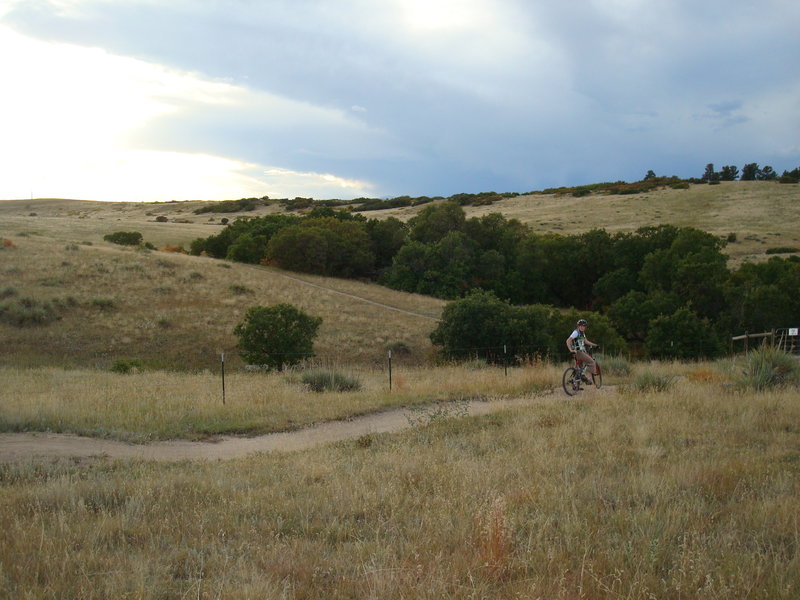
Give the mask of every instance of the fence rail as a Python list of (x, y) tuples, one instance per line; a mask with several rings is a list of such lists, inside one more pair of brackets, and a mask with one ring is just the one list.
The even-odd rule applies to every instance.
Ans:
[(769, 345), (793, 354), (800, 352), (800, 337), (798, 328), (783, 328), (779, 329), (773, 329), (769, 332), (755, 333), (746, 332), (741, 335), (731, 337), (730, 349), (732, 354), (734, 350), (734, 342), (744, 341), (744, 352), (747, 353), (749, 349), (750, 340), (769, 340)]

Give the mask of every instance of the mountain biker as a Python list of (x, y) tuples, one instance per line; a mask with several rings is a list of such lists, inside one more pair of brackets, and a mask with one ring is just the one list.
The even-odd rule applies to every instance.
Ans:
[[(597, 368), (596, 363), (586, 350), (587, 346), (596, 348), (598, 344), (592, 342), (586, 337), (585, 333), (588, 323), (584, 318), (577, 321), (576, 328), (565, 341), (568, 349), (578, 360), (582, 362), (591, 374), (597, 374)], [(590, 383), (589, 379), (583, 374), (582, 381), (586, 383)]]

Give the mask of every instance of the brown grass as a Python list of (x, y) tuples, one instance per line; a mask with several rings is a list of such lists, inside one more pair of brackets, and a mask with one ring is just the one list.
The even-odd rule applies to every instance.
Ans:
[(30, 297), (40, 300), (70, 299), (71, 306), (63, 311), (60, 320), (45, 327), (20, 328), (0, 323), (4, 343), (0, 349), (0, 357), (7, 364), (28, 365), (57, 364), (106, 368), (118, 359), (140, 359), (149, 367), (182, 369), (215, 368), (223, 350), (232, 368), (240, 367), (233, 327), (243, 319), (248, 306), (288, 302), (313, 315), (322, 316), (323, 322), (315, 348), (322, 364), (382, 364), (386, 360), (386, 345), (401, 342), (412, 351), (399, 362), (421, 363), (428, 360), (432, 347), (428, 336), (444, 304), (441, 300), (392, 291), (375, 285), (292, 274), (273, 269), (165, 252), (145, 252), (95, 241), (86, 246), (77, 236), (65, 244), (44, 234), (30, 233), (15, 237), (17, 248), (4, 251), (2, 269), (4, 285), (13, 288), (19, 298)]
[(439, 420), (395, 435), (378, 435), (288, 455), (265, 455), (224, 462), (169, 464), (122, 462), (78, 465), (67, 462), (0, 466), (0, 574), (0, 596), (19, 598), (403, 598), (542, 598), (563, 599), (794, 598), (799, 585), (800, 507), (799, 409), (795, 391), (725, 395), (718, 385), (684, 382), (668, 393), (609, 396), (597, 401), (551, 401), (481, 417)]

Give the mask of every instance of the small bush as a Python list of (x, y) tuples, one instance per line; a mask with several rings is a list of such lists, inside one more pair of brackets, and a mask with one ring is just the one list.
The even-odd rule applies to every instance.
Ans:
[(765, 254), (776, 254), (793, 253), (800, 252), (800, 249), (795, 247), (791, 247), (785, 246), (787, 247), (774, 247), (766, 249)]
[(233, 284), (229, 286), (229, 289), (233, 294), (238, 295), (255, 294), (254, 290), (251, 289), (246, 286), (238, 284)]
[(800, 365), (794, 357), (778, 349), (766, 346), (748, 354), (745, 368), (741, 374), (738, 382), (740, 387), (760, 391), (776, 387), (795, 385), (800, 385)]
[(620, 356), (605, 356), (598, 359), (601, 365), (602, 371), (605, 373), (621, 376), (628, 376), (631, 372), (631, 365), (628, 360)]
[(653, 391), (656, 392), (662, 392), (671, 389), (676, 379), (670, 375), (661, 374), (650, 371), (643, 371), (635, 376), (633, 381), (630, 385), (630, 390), (641, 393)]
[(1, 290), (0, 291), (0, 299), (4, 299), (12, 297), (17, 295), (18, 293), (16, 289), (12, 287), (6, 287), (5, 289)]
[(135, 359), (126, 360), (122, 359), (114, 362), (110, 368), (110, 371), (117, 373), (124, 374), (137, 373), (142, 367), (141, 360)]
[(13, 249), (17, 247), (13, 242), (12, 240), (7, 239), (3, 239), (2, 246), (0, 246), (0, 249), (5, 248), (9, 248)]
[(141, 244), (143, 240), (143, 235), (139, 232), (132, 231), (130, 232), (120, 231), (104, 235), (103, 239), (108, 242), (120, 245), (137, 246)]
[(96, 298), (92, 300), (91, 305), (96, 308), (103, 310), (111, 310), (115, 308), (115, 304), (112, 299), (104, 298)]
[(161, 215), (155, 218), (156, 222), (162, 223), (164, 222), (168, 222), (168, 218), (165, 216)]
[(51, 301), (40, 302), (40, 301), (26, 297), (0, 303), (0, 321), (18, 327), (44, 325), (61, 318), (59, 313), (60, 303), (55, 303)]
[(331, 371), (319, 370), (312, 370), (303, 374), (301, 378), (302, 383), (315, 392), (333, 391), (337, 392), (356, 391), (361, 389), (361, 383), (354, 377)]

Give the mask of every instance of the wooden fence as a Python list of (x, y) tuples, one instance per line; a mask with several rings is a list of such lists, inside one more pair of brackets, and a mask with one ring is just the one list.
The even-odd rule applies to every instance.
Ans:
[(773, 329), (769, 332), (757, 333), (752, 333), (746, 332), (742, 335), (732, 337), (730, 343), (730, 352), (734, 353), (734, 343), (740, 341), (744, 341), (744, 352), (747, 353), (750, 347), (750, 340), (761, 340), (760, 346), (767, 343), (772, 347), (776, 347), (790, 353), (797, 353), (800, 348), (800, 336), (798, 336), (798, 328), (783, 328), (781, 329)]

